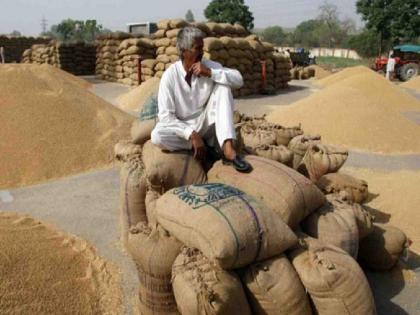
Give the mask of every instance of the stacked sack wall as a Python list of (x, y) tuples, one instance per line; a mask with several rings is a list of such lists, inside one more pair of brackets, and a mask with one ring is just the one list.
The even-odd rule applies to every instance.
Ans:
[(81, 42), (63, 43), (61, 42), (51, 41), (47, 44), (40, 44), (32, 45), (30, 49), (25, 50), (22, 55), (21, 63), (45, 64), (49, 64), (75, 75), (89, 75), (94, 73), (96, 56), (95, 46)]
[(4, 47), (5, 57), (5, 63), (19, 63), (21, 60), (23, 52), (36, 44), (47, 44), (51, 40), (47, 38), (21, 37), (14, 37), (0, 36), (0, 47)]

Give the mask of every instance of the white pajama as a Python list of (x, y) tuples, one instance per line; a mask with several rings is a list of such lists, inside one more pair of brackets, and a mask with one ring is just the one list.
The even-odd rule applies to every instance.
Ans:
[(226, 68), (215, 62), (203, 59), (202, 63), (211, 69), (212, 73), (211, 78), (192, 76), (190, 87), (185, 80), (186, 73), (180, 60), (165, 71), (160, 84), (158, 99), (159, 114), (158, 115), (159, 121), (152, 132), (151, 141), (162, 148), (171, 151), (191, 149), (190, 135), (194, 130), (198, 133), (211, 145), (215, 135), (220, 146), (228, 139), (235, 139), (236, 137), (233, 121), (234, 102), (230, 88), (239, 88), (243, 83), (242, 77), (239, 71)]

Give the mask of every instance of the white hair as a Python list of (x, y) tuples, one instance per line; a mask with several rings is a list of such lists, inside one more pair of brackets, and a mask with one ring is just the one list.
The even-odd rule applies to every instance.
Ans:
[(183, 51), (189, 49), (191, 49), (194, 44), (195, 40), (198, 38), (204, 38), (205, 36), (204, 32), (199, 29), (195, 27), (185, 27), (179, 31), (177, 37), (177, 43), (176, 48), (177, 46), (178, 53), (181, 59), (183, 58)]

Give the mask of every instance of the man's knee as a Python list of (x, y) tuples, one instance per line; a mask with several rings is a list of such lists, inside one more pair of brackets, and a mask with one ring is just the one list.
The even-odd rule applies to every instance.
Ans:
[(232, 94), (231, 87), (226, 85), (220, 84), (216, 84), (214, 88), (215, 93), (220, 93), (218, 94), (232, 96)]
[(151, 135), (151, 141), (154, 145), (161, 146), (162, 142), (161, 138), (159, 134), (159, 132), (156, 128), (152, 130)]

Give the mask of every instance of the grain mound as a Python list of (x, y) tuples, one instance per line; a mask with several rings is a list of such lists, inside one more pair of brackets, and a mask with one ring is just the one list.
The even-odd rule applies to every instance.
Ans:
[[(282, 107), (272, 113), (266, 118), (270, 121), (284, 125), (296, 125), (300, 123), (307, 134), (321, 134), (325, 143), (360, 150), (364, 150), (382, 153), (420, 153), (420, 141), (413, 141), (420, 138), (420, 126), (407, 119), (402, 113), (410, 111), (420, 111), (420, 102), (396, 86), (380, 76), (369, 70), (368, 72), (353, 75), (327, 87), (318, 92), (288, 106)], [(336, 75), (333, 75), (322, 80), (330, 79)]]
[(316, 82), (316, 85), (318, 85), (322, 87), (326, 87), (340, 82), (354, 76), (363, 75), (367, 75), (374, 74), (378, 77), (382, 77), (367, 67), (363, 66), (356, 66), (352, 67), (349, 67), (334, 74), (324, 78)]
[(121, 314), (122, 296), (120, 285), (120, 280), (117, 268), (97, 256), (94, 249), (84, 241), (72, 236), (68, 236), (29, 217), (8, 213), (0, 213), (0, 252), (2, 256), (0, 267), (0, 314), (55, 314), (59, 313), (74, 314)]
[(410, 249), (420, 254), (420, 231), (418, 227), (420, 224), (420, 212), (417, 207), (420, 203), (420, 196), (418, 192), (418, 187), (420, 187), (420, 171), (410, 171), (406, 170), (398, 171), (384, 171), (367, 169), (345, 168), (346, 173), (359, 178), (365, 180), (369, 183), (369, 189), (371, 196), (370, 200), (366, 205), (380, 211), (371, 213), (376, 217), (376, 222), (385, 223), (389, 218), (389, 223), (402, 229), (413, 242)]
[(140, 111), (143, 106), (145, 102), (152, 94), (158, 90), (160, 79), (156, 77), (154, 77), (144, 82), (138, 87), (135, 88), (129, 92), (119, 97), (117, 101), (121, 108), (125, 110), (136, 111)]
[(316, 65), (312, 65), (307, 68), (315, 70), (315, 79), (319, 79), (319, 80), (327, 77), (333, 74), (330, 71), (326, 70), (320, 66)]
[(413, 89), (420, 91), (420, 76), (416, 76), (418, 77), (413, 78), (410, 80), (400, 85), (403, 87)]
[(28, 65), (2, 65), (0, 69), (0, 84), (1, 88), (0, 101), (0, 139), (0, 188), (18, 186), (37, 183), (46, 180), (65, 176), (97, 167), (103, 167), (110, 164), (113, 160), (113, 146), (120, 139), (129, 136), (129, 130), (133, 118), (109, 104), (82, 87), (80, 83), (50, 66)]

